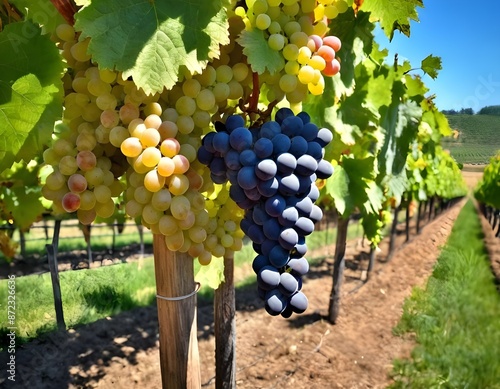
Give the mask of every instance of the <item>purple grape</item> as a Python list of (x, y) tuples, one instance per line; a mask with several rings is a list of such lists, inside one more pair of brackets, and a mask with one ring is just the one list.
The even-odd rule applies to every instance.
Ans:
[(230, 143), (231, 147), (240, 152), (246, 149), (248, 149), (252, 146), (253, 140), (252, 134), (247, 128), (243, 127), (237, 127), (230, 133), (229, 138)]
[(281, 247), (277, 241), (277, 245), (272, 248), (269, 254), (269, 260), (271, 264), (277, 268), (280, 268), (286, 265), (289, 259), (289, 251)]
[(242, 166), (240, 162), (240, 155), (237, 150), (231, 149), (225, 154), (224, 159), (225, 163), (227, 167), (228, 168), (234, 170), (239, 170)]
[(299, 282), (292, 274), (285, 272), (280, 275), (279, 289), (282, 293), (282, 294), (286, 296), (290, 296), (297, 292), (298, 292)]
[(322, 147), (324, 147), (330, 143), (333, 139), (333, 135), (331, 131), (329, 129), (325, 128), (321, 128), (318, 132), (318, 134), (316, 140)]
[(322, 209), (316, 205), (313, 204), (312, 209), (309, 215), (309, 218), (315, 223), (319, 222), (322, 219), (323, 215)]
[(301, 215), (305, 216), (309, 216), (314, 206), (312, 201), (309, 197), (305, 197), (296, 202), (295, 206)]
[(252, 218), (255, 223), (259, 225), (263, 225), (265, 222), (271, 218), (266, 212), (263, 208), (261, 204), (259, 204), (253, 209)]
[(301, 118), (302, 121), (304, 125), (310, 122), (311, 119), (309, 114), (303, 111), (298, 114), (297, 113), (297, 117)]
[(263, 243), (261, 245), (261, 250), (263, 255), (268, 259), (270, 253), (273, 248), (277, 245), (278, 245), (278, 242), (273, 240), (267, 239), (265, 239)]
[(318, 128), (314, 123), (308, 122), (310, 123), (305, 123), (303, 127), (300, 135), (304, 137), (308, 142), (316, 139), (318, 135)]
[(255, 273), (258, 274), (261, 269), (266, 266), (268, 266), (271, 264), (270, 263), (267, 257), (264, 255), (258, 254), (254, 259), (252, 263), (252, 268)]
[(290, 175), (282, 177), (281, 179), (278, 179), (279, 185), (279, 192), (285, 196), (289, 196), (293, 195), (297, 193), (300, 187), (300, 183), (298, 179), (294, 174), (290, 174)]
[(255, 167), (255, 173), (259, 179), (263, 180), (267, 180), (272, 178), (276, 175), (277, 171), (277, 166), (275, 162), (271, 159), (265, 159), (259, 162), (258, 162), (256, 166)]
[(293, 173), (297, 165), (297, 161), (294, 155), (285, 152), (279, 155), (276, 160), (277, 170), (282, 173), (286, 175)]
[(278, 270), (270, 265), (268, 265), (261, 268), (257, 274), (259, 286), (264, 289), (270, 290), (276, 288), (280, 283), (280, 274)]
[(213, 146), (215, 150), (223, 155), (228, 152), (230, 148), (229, 139), (229, 134), (226, 132), (219, 132), (214, 135), (212, 142)]
[(259, 201), (262, 195), (260, 193), (257, 188), (257, 187), (249, 189), (244, 189), (245, 194), (248, 199), (255, 201)]
[(202, 140), (202, 144), (209, 152), (214, 153), (215, 153), (215, 150), (213, 146), (213, 139), (216, 134), (216, 132), (210, 132), (204, 136)]
[(227, 177), (225, 172), (218, 175), (211, 172), (210, 175), (212, 181), (216, 184), (223, 184), (227, 182)]
[(308, 142), (301, 136), (294, 136), (291, 141), (291, 145), (289, 151), (289, 152), (297, 158), (307, 153), (308, 149)]
[(312, 184), (309, 192), (307, 196), (314, 202), (319, 198), (320, 192), (316, 185), (317, 184)]
[(208, 151), (206, 147), (202, 145), (198, 150), (197, 153), (197, 157), (200, 162), (201, 163), (207, 166), (209, 165), (212, 160), (214, 156), (210, 151)]
[(294, 116), (288, 116), (280, 123), (281, 125), (281, 132), (291, 138), (301, 133), (303, 127), (303, 123), (301, 118)]
[(316, 160), (311, 156), (306, 154), (300, 156), (297, 160), (296, 173), (305, 176), (309, 176), (314, 173), (317, 169), (318, 168), (318, 164)]
[(257, 182), (258, 180), (255, 174), (255, 170), (254, 167), (249, 166), (245, 166), (240, 169), (237, 178), (239, 187), (240, 186), (244, 189), (251, 189), (256, 187), (257, 186)]
[(252, 166), (252, 167), (256, 165), (258, 161), (258, 159), (254, 151), (249, 149), (242, 151), (239, 156), (239, 160), (241, 164), (241, 165), (246, 166)]
[(265, 236), (269, 239), (274, 241), (278, 241), (282, 228), (276, 218), (268, 218), (270, 219), (266, 220), (262, 227), (263, 227), (263, 231)]
[(289, 108), (285, 107), (281, 108), (276, 112), (275, 118), (275, 121), (281, 125), (284, 120), (288, 117), (293, 117), (294, 115), (293, 111)]
[(271, 140), (266, 138), (260, 138), (255, 142), (254, 147), (254, 151), (256, 155), (259, 159), (264, 159), (270, 157), (273, 153), (273, 145)]
[(273, 139), (276, 135), (281, 133), (281, 127), (278, 122), (273, 121), (269, 121), (269, 122), (264, 123), (261, 128), (259, 134), (261, 139), (262, 138)]
[(293, 273), (298, 275), (303, 276), (308, 273), (309, 269), (309, 264), (305, 257), (301, 257), (299, 258), (291, 258), (287, 264), (288, 267), (291, 268)]
[(286, 206), (286, 202), (284, 198), (280, 195), (276, 195), (271, 197), (265, 202), (265, 209), (268, 214), (269, 215), (273, 217), (277, 217), (282, 213)]
[(323, 149), (319, 143), (315, 141), (309, 141), (308, 144), (307, 154), (314, 158), (318, 163), (322, 158), (323, 156)]
[(237, 203), (243, 201), (247, 198), (245, 193), (243, 189), (240, 187), (236, 185), (231, 185), (229, 189), (229, 192), (231, 199)]
[(293, 227), (298, 219), (299, 215), (298, 210), (294, 207), (288, 207), (288, 205), (278, 217), (278, 220), (282, 226), (287, 227)]
[(278, 289), (274, 289), (267, 292), (265, 298), (265, 308), (268, 313), (273, 316), (277, 316), (284, 311), (287, 305), (287, 299)]
[(291, 141), (289, 137), (281, 133), (276, 135), (272, 138), (273, 148), (273, 154), (275, 155), (279, 155), (281, 154), (289, 151), (291, 145)]
[(264, 241), (265, 237), (261, 227), (255, 224), (253, 224), (248, 228), (248, 232), (246, 234), (252, 241), (258, 244), (260, 244)]
[(307, 309), (308, 305), (308, 301), (307, 297), (303, 293), (299, 291), (290, 298), (289, 304), (291, 305), (292, 309), (295, 313), (302, 313)]
[(279, 242), (282, 247), (287, 250), (290, 251), (293, 249), (298, 242), (298, 237), (299, 239), (297, 232), (292, 228), (288, 228), (281, 231), (281, 232), (279, 236)]
[(261, 181), (258, 182), (257, 187), (262, 196), (267, 197), (271, 197), (275, 195), (278, 191), (279, 185), (279, 183), (277, 179), (273, 177), (267, 180)]
[(244, 127), (245, 125), (245, 121), (243, 117), (239, 115), (230, 115), (226, 120), (225, 124), (227, 132), (230, 133), (235, 129), (240, 127)]
[(314, 230), (314, 224), (309, 218), (305, 217), (299, 217), (299, 218), (295, 224), (295, 228), (297, 232), (301, 235), (306, 236), (311, 234)]
[(316, 171), (317, 177), (321, 179), (326, 179), (330, 177), (333, 173), (333, 167), (331, 163), (323, 159), (318, 163), (318, 167)]

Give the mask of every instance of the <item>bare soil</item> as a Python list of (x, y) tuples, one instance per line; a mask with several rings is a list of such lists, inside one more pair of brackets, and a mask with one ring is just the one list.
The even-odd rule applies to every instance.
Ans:
[[(368, 282), (363, 282), (368, 256), (368, 247), (363, 247), (360, 241), (347, 242), (346, 268), (340, 317), (336, 326), (326, 320), (330, 290), (332, 286), (333, 246), (325, 247), (322, 252), (315, 252), (314, 257), (325, 257), (318, 265), (313, 267), (304, 282), (303, 290), (309, 298), (310, 306), (304, 314), (285, 319), (268, 316), (254, 288), (238, 289), (236, 318), (237, 338), (237, 388), (382, 388), (391, 383), (390, 374), (393, 358), (408, 357), (414, 343), (411, 336), (399, 337), (393, 335), (392, 330), (401, 316), (403, 302), (414, 286), (422, 286), (431, 272), (440, 251), (464, 202), (462, 201), (426, 225), (418, 236), (412, 228), (412, 239), (407, 243), (403, 232), (398, 235), (398, 250), (390, 262), (386, 262), (388, 242), (383, 242), (373, 274)], [(135, 309), (85, 326), (63, 332), (53, 333), (18, 348), (16, 352), (16, 383), (5, 381), (2, 387), (33, 388), (143, 388), (154, 389), (161, 388), (156, 306)], [(198, 336), (203, 388), (215, 388), (214, 344), (212, 304), (200, 300), (198, 312)], [(496, 259), (500, 250), (499, 239), (491, 241), (497, 244)], [(1, 365), (7, 355), (3, 353)]]

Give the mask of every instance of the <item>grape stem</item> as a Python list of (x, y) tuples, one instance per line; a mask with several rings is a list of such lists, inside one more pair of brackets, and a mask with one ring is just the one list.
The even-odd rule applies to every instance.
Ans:
[(51, 0), (52, 3), (58, 11), (61, 14), (68, 24), (73, 25), (74, 25), (75, 20), (74, 19), (74, 15), (77, 11), (77, 7), (73, 0)]

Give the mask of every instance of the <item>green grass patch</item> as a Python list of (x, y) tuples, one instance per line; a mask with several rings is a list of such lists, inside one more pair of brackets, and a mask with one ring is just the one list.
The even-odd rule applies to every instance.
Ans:
[(398, 360), (394, 362), (393, 377), (396, 381), (390, 388), (500, 388), (500, 296), (495, 287), (483, 241), (481, 226), (473, 204), (470, 200), (461, 211), (446, 245), (443, 249), (425, 289), (415, 288), (410, 298), (406, 300), (401, 321), (394, 330), (396, 334), (414, 333), (419, 345), (413, 350), (411, 360)]

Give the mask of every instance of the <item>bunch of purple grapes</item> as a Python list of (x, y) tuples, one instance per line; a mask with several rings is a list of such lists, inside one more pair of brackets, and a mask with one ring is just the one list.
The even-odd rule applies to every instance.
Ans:
[(259, 128), (246, 128), (244, 119), (238, 115), (228, 117), (225, 124), (216, 123), (216, 131), (206, 135), (198, 152), (198, 161), (210, 167), (212, 182), (221, 184), (230, 181), (230, 197), (246, 212), (241, 224), (242, 231), (253, 241), (253, 247), (257, 254), (253, 262), (253, 269), (257, 275), (259, 296), (265, 301), (265, 308), (269, 314), (290, 317), (293, 312), (303, 313), (308, 305), (307, 297), (301, 292), (302, 278), (309, 270), (309, 264), (304, 256), (307, 251), (305, 237), (313, 232), (315, 223), (321, 220), (323, 212), (315, 203), (319, 196), (316, 180), (329, 178), (333, 172), (332, 164), (323, 159), (323, 149), (332, 139), (332, 132), (325, 128), (320, 129), (310, 121), (310, 116), (303, 111), (296, 116), (289, 108), (281, 108), (276, 112), (275, 121), (267, 121)]

